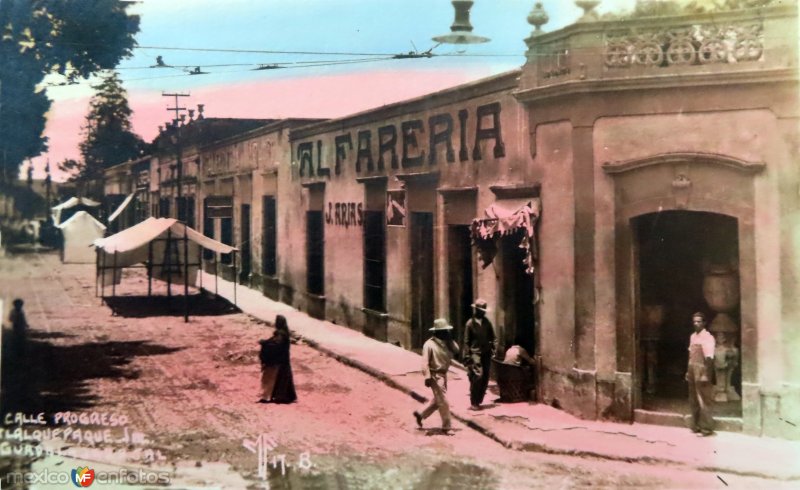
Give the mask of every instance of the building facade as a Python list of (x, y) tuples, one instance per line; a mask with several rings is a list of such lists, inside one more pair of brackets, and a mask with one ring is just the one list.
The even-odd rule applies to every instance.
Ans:
[[(693, 311), (705, 312), (717, 341), (717, 408), (721, 421), (755, 434), (799, 437), (797, 426), (789, 423), (800, 411), (800, 318), (797, 303), (800, 262), (799, 234), (797, 8), (778, 4), (774, 7), (665, 17), (636, 17), (602, 22), (591, 16), (558, 32), (531, 35), (527, 60), (516, 96), (526, 106), (529, 120), (533, 178), (541, 182), (544, 213), (541, 222), (540, 278), (542, 293), (539, 311), (542, 399), (584, 417), (646, 420), (682, 413), (686, 388), (683, 380)], [(558, 208), (559, 216), (546, 212)]]
[(201, 230), (206, 235), (239, 249), (239, 261), (234, 271), (233, 256), (214, 257), (207, 254), (205, 259), (209, 268), (217, 267), (222, 276), (231, 281), (237, 273), (239, 282), (260, 290), (274, 299), (278, 298), (276, 265), (278, 261), (277, 215), (278, 177), (280, 171), (288, 172), (290, 163), (289, 130), (316, 121), (309, 119), (284, 119), (271, 121), (257, 128), (214, 142), (204, 144), (199, 151), (199, 164), (200, 174), (198, 192)]
[(241, 119), (202, 117), (176, 127), (174, 125), (161, 131), (153, 143), (155, 159), (153, 163), (157, 185), (157, 195), (153, 199), (155, 215), (162, 217), (172, 217), (183, 221), (193, 228), (198, 228), (199, 218), (201, 213), (198, 196), (201, 160), (200, 155), (203, 147), (224, 139), (259, 127), (272, 121), (271, 119)]
[(521, 72), (515, 71), (497, 77), (375, 110), (292, 131), (292, 168), (279, 187), (280, 201), (288, 203), (279, 210), (280, 229), (288, 231), (279, 244), (283, 253), (278, 267), (282, 299), (316, 316), (344, 324), (379, 339), (397, 343), (409, 349), (419, 349), (435, 316), (451, 318), (459, 333), (470, 314), (470, 304), (479, 294), (494, 305), (490, 314), (494, 323), (504, 329), (501, 338), (512, 342), (517, 329), (533, 329), (533, 287), (518, 247), (522, 236), (501, 240), (513, 244), (502, 250), (500, 262), (488, 268), (478, 267), (471, 245), (471, 222), (496, 202), (513, 211), (536, 199), (538, 190), (530, 175), (527, 122), (523, 106), (513, 96)]
[[(585, 418), (682, 424), (687, 408), (684, 378), (692, 313), (705, 312), (717, 341), (717, 415), (724, 428), (771, 436), (800, 438), (796, 420), (800, 401), (800, 307), (797, 302), (800, 265), (800, 183), (798, 124), (797, 7), (776, 3), (758, 8), (652, 17), (644, 9), (626, 18), (598, 18), (589, 8), (580, 22), (551, 33), (540, 30), (547, 18), (537, 6), (528, 19), (537, 28), (528, 40), (527, 63), (519, 70), (335, 120), (271, 120), (218, 137), (199, 135), (194, 148), (182, 150), (195, 169), (181, 195), (194, 195), (196, 224), (205, 234), (240, 249), (239, 263), (208, 255), (205, 265), (310, 314), (411, 349), (419, 349), (435, 316), (448, 318), (460, 336), (475, 298), (487, 299), (502, 350), (516, 342), (537, 355), (538, 400)], [(151, 158), (151, 187), (160, 199), (176, 197), (169, 151)]]

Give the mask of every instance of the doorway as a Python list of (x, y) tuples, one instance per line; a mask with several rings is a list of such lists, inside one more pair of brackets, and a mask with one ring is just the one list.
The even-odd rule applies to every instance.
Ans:
[(501, 240), (502, 286), (502, 302), (505, 313), (504, 328), (503, 333), (500, 339), (501, 347), (506, 349), (512, 345), (518, 344), (525, 348), (532, 356), (536, 352), (535, 337), (534, 286), (532, 276), (526, 272), (526, 267), (524, 263), (526, 256), (525, 249), (520, 247), (525, 231), (521, 229), (514, 233), (503, 236)]
[(466, 322), (472, 317), (473, 287), (473, 277), (471, 235), (470, 227), (466, 225), (450, 225), (448, 229), (448, 248), (447, 252), (448, 268), (449, 314), (449, 319), (454, 327), (454, 337), (459, 343), (463, 343), (463, 333)]
[[(714, 213), (683, 211), (664, 211), (644, 215), (633, 219), (637, 256), (637, 275), (636, 382), (641, 408), (662, 412), (684, 413), (688, 410), (687, 387), (684, 377), (688, 360), (687, 346), (692, 332), (691, 316), (695, 312), (703, 312), (708, 320), (710, 332), (715, 333), (717, 317), (721, 312), (720, 307), (708, 304), (710, 277), (725, 274), (734, 280), (736, 297), (723, 311), (737, 328), (740, 324), (740, 307), (738, 299), (738, 278), (739, 258), (738, 225), (736, 218)], [(736, 353), (732, 362), (736, 367), (731, 369), (731, 385), (736, 394), (716, 403), (715, 412), (717, 416), (741, 417), (741, 400), (731, 399), (741, 395), (741, 335), (739, 330), (728, 333)], [(715, 336), (720, 344), (718, 332)]]
[(411, 325), (412, 329), (411, 340), (413, 349), (420, 349), (425, 339), (425, 335), (433, 323), (434, 311), (433, 299), (434, 295), (433, 272), (433, 213), (427, 212), (411, 212), (410, 221), (411, 247), (411, 264), (410, 264), (412, 311)]
[(241, 209), (241, 263), (240, 282), (244, 284), (249, 284), (249, 279), (251, 272), (252, 257), (251, 256), (251, 206), (248, 204), (242, 204)]
[(263, 196), (262, 216), (262, 224), (263, 228), (262, 233), (262, 273), (266, 276), (272, 277), (276, 275), (277, 271), (277, 244), (276, 221), (276, 199), (272, 196)]

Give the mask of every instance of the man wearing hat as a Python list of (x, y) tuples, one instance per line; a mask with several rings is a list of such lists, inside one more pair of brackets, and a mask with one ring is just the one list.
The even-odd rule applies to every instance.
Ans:
[(447, 372), (450, 366), (453, 354), (459, 351), (458, 345), (452, 338), (452, 327), (443, 317), (435, 320), (433, 326), (430, 330), (433, 336), (424, 343), (422, 351), (423, 363), (423, 373), (426, 386), (431, 388), (433, 395), (433, 400), (421, 413), (416, 411), (413, 414), (419, 427), (423, 427), (421, 422), (438, 409), (442, 420), (442, 429), (447, 430), (451, 428), (451, 421), (449, 404), (446, 398), (447, 386)]
[(471, 410), (479, 410), (488, 385), (492, 356), (496, 346), (496, 337), (492, 323), (486, 318), (487, 302), (482, 299), (478, 299), (472, 304), (473, 310), (473, 316), (466, 324), (464, 335), (464, 350), (463, 354), (464, 362), (468, 370), (468, 376), (470, 383), (470, 394)]

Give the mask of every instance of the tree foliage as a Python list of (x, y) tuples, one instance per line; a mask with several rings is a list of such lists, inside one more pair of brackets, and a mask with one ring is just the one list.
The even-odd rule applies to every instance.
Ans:
[(122, 58), (129, 56), (135, 43), (134, 34), (139, 30), (139, 18), (126, 12), (129, 1), (123, 0), (0, 0), (0, 165), (3, 171), (0, 177), (14, 177), (23, 160), (37, 155), (46, 149), (47, 140), (43, 136), (45, 117), (51, 103), (41, 84), (47, 73), (60, 73), (70, 81), (85, 78), (101, 70), (114, 68)]
[(79, 178), (88, 180), (101, 177), (104, 169), (138, 157), (145, 148), (145, 143), (140, 137), (131, 131), (130, 117), (132, 113), (127, 100), (127, 95), (117, 74), (113, 73), (93, 88), (98, 92), (91, 99), (89, 112), (86, 117), (86, 126), (84, 126), (84, 139), (79, 146), (83, 161), (80, 171)]

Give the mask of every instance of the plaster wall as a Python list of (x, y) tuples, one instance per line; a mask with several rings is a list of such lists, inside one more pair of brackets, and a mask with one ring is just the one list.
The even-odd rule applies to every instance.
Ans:
[[(305, 250), (305, 191), (300, 184), (324, 186), (325, 232), (325, 297), (327, 318), (359, 330), (364, 329), (363, 296), (363, 235), (362, 212), (365, 207), (365, 181), (385, 179), (387, 191), (405, 191), (407, 211), (434, 212), (434, 313), (447, 315), (447, 246), (442, 234), (446, 227), (440, 190), (476, 188), (472, 199), (479, 214), (497, 198), (488, 187), (530, 183), (532, 169), (528, 152), (527, 116), (505, 86), (496, 90), (476, 88), (482, 94), (473, 96), (469, 90), (454, 90), (446, 96), (435, 94), (421, 102), (402, 104), (327, 123), (318, 131), (306, 128), (292, 138), (293, 179), (287, 193), (297, 196), (289, 205), (300, 206), (295, 218), (280, 214), (292, 224), (288, 240), (296, 251), (282, 269), (282, 280), (295, 289), (305, 290), (305, 257), (297, 252)], [(411, 344), (411, 269), (408, 215), (404, 226), (386, 226), (386, 306), (387, 340), (409, 348)], [(496, 276), (488, 269), (475, 272), (476, 293), (496, 305)], [(390, 142), (392, 135), (397, 139), (393, 146)]]
[(541, 401), (568, 409), (575, 400), (569, 378), (575, 363), (575, 316), (574, 249), (575, 215), (573, 157), (572, 148), (573, 128), (568, 120), (539, 125), (536, 129), (536, 158), (533, 166), (535, 177), (542, 182), (542, 214), (539, 227), (539, 281), (541, 288), (539, 307), (540, 332), (538, 340), (544, 369), (541, 375)]
[[(783, 279), (795, 269), (791, 265), (797, 249), (792, 247), (792, 220), (782, 208), (787, 208), (786, 200), (797, 200), (779, 189), (787, 184), (780, 176), (785, 175), (798, 184), (787, 139), (792, 140), (792, 133), (771, 110), (735, 110), (730, 111), (664, 114), (657, 115), (601, 118), (595, 124), (594, 137), (597, 225), (595, 229), (598, 283), (615, 284), (612, 273), (615, 254), (622, 250), (614, 245), (614, 227), (608, 225), (617, 220), (618, 226), (630, 225), (619, 220), (620, 212), (630, 218), (634, 212), (614, 209), (614, 200), (607, 198), (617, 193), (616, 206), (623, 200), (630, 209), (652, 207), (659, 209), (676, 209), (670, 190), (658, 188), (673, 177), (672, 170), (663, 168), (667, 173), (659, 177), (657, 168), (647, 169), (651, 178), (639, 179), (636, 187), (620, 185), (626, 179), (607, 175), (601, 165), (639, 160), (672, 153), (694, 153), (715, 154), (752, 163), (765, 163), (765, 169), (746, 178), (722, 168), (710, 169), (700, 165), (685, 166), (693, 175), (689, 209), (705, 210), (731, 215), (739, 220), (742, 297), (742, 334), (744, 427), (749, 432), (777, 433), (766, 422), (788, 415), (781, 408), (782, 400), (787, 407), (792, 404), (796, 393), (791, 384), (794, 355), (786, 355), (798, 348), (796, 336), (788, 325), (782, 300), (789, 285)], [(628, 372), (627, 366), (618, 366), (621, 372)], [(605, 308), (598, 308), (598, 319)]]

